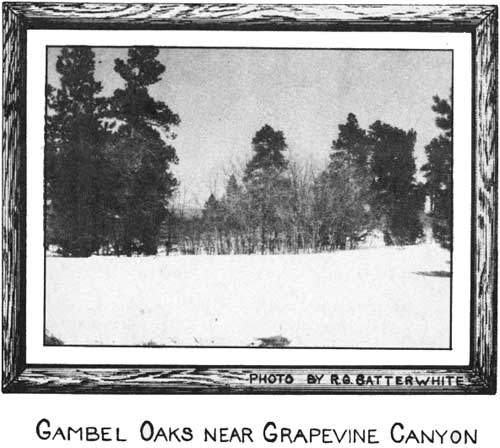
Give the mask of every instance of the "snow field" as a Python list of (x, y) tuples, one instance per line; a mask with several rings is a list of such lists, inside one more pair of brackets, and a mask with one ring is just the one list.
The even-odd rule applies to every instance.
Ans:
[(240, 346), (259, 345), (259, 339), (281, 335), (290, 341), (290, 347), (352, 347), (443, 348), (448, 346), (450, 303), (449, 253), (433, 243), (414, 246), (371, 248), (330, 253), (299, 255), (268, 255), (119, 257), (101, 256), (86, 258), (68, 258), (48, 257), (46, 265), (46, 328), (49, 333), (70, 345), (181, 345)]

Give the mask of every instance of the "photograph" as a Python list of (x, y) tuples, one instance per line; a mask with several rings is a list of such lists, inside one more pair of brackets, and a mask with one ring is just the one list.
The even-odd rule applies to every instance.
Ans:
[(497, 147), (497, 7), (485, 5), (331, 5), (47, 3), (4, 3), (3, 16), (3, 220), (2, 391), (6, 393), (129, 394), (490, 394), (496, 393), (498, 160)]
[(102, 47), (66, 46), (47, 48), (44, 166), (45, 190), (46, 309), (45, 345), (109, 345), (156, 346), (450, 348), (453, 154), (452, 50), (336, 49)]

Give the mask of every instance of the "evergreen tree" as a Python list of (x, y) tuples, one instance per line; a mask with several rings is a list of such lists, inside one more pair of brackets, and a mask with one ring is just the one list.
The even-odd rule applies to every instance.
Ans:
[(223, 200), (224, 216), (224, 227), (231, 232), (238, 232), (242, 229), (243, 225), (242, 221), (245, 215), (244, 194), (242, 187), (238, 183), (234, 174), (231, 174), (228, 180)]
[(333, 142), (334, 149), (338, 151), (345, 151), (350, 161), (354, 162), (358, 167), (364, 170), (368, 169), (368, 165), (370, 152), (370, 144), (365, 130), (360, 127), (357, 118), (353, 113), (349, 113), (345, 124), (339, 125), (339, 132), (337, 140)]
[(370, 206), (371, 198), (371, 177), (368, 163), (370, 152), (370, 145), (365, 131), (361, 129), (354, 114), (349, 113), (346, 124), (339, 125), (339, 133), (337, 139), (332, 142), (332, 150), (328, 167), (315, 182), (315, 220), (320, 223), (319, 231), (320, 245), (331, 249), (343, 249), (355, 247), (369, 232), (373, 225), (373, 220)]
[(314, 189), (315, 195), (315, 218), (320, 224), (319, 230), (320, 246), (324, 249), (353, 249), (371, 231), (371, 217), (369, 201), (370, 183), (367, 177), (360, 175), (359, 171), (342, 151), (332, 156), (332, 160), (327, 168), (316, 180)]
[(250, 209), (252, 210), (253, 226), (259, 229), (261, 254), (267, 249), (272, 251), (277, 244), (278, 234), (282, 228), (283, 204), (287, 203), (289, 180), (284, 174), (288, 166), (288, 162), (283, 153), (288, 148), (282, 131), (276, 131), (267, 124), (257, 132), (252, 141), (254, 155), (247, 165), (245, 170), (244, 183), (249, 196)]
[(451, 97), (449, 101), (442, 99), (437, 95), (433, 97), (434, 105), (433, 103), (432, 110), (438, 115), (435, 121), (438, 128), (444, 131), (445, 136), (451, 139), (452, 135), (453, 113), (452, 114)]
[(252, 140), (252, 146), (254, 153), (252, 158), (247, 165), (245, 171), (245, 179), (249, 179), (260, 171), (272, 170), (278, 172), (282, 172), (287, 168), (288, 164), (283, 153), (287, 148), (284, 136), (282, 131), (276, 131), (270, 126), (266, 124), (258, 131)]
[(415, 182), (416, 167), (413, 153), (416, 140), (416, 132), (412, 130), (408, 132), (381, 122), (377, 121), (370, 126), (369, 135), (373, 149), (371, 164), (373, 179), (372, 187), (375, 195), (374, 204), (374, 210), (378, 214), (378, 218), (385, 222), (384, 229), (384, 237), (387, 244), (414, 244), (423, 234), (420, 216), (423, 210), (424, 197)]
[(428, 162), (422, 168), (426, 181), (426, 190), (430, 200), (430, 215), (432, 219), (432, 224), (433, 236), (444, 248), (451, 248), (452, 218), (452, 111), (451, 102), (441, 99), (438, 96), (434, 96), (432, 110), (437, 114), (436, 121), (436, 126), (443, 132), (437, 137), (432, 139), (430, 143), (425, 147)]
[(211, 193), (207, 201), (206, 201), (202, 212), (202, 216), (207, 226), (215, 231), (220, 228), (224, 218), (224, 212), (223, 207), (221, 202), (216, 199), (215, 194)]
[(100, 105), (96, 96), (101, 90), (101, 84), (94, 79), (95, 55), (89, 47), (64, 47), (57, 58), (56, 70), (60, 76), (60, 85), (57, 89), (51, 86), (46, 89), (48, 110), (45, 130), (46, 144), (45, 148), (46, 160), (45, 170), (46, 186), (46, 213), (52, 241), (59, 246), (63, 256), (88, 256), (99, 249), (105, 237), (106, 193), (103, 149), (104, 131), (100, 123)]
[(166, 104), (151, 97), (147, 87), (159, 81), (166, 67), (157, 60), (159, 49), (151, 47), (135, 47), (128, 50), (128, 60), (115, 59), (115, 71), (125, 80), (125, 88), (116, 90), (108, 105), (108, 116), (118, 121), (119, 127), (110, 140), (108, 146), (108, 155), (116, 168), (115, 177), (116, 181), (115, 198), (115, 251), (129, 255), (134, 251), (155, 255), (159, 242), (160, 227), (167, 214), (168, 201), (177, 185), (177, 181), (170, 170), (170, 164), (178, 162), (175, 149), (165, 141), (175, 137), (171, 132), (171, 127), (179, 124), (179, 118)]

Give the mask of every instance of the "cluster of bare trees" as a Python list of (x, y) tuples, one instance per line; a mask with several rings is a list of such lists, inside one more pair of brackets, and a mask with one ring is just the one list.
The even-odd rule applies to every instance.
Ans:
[(340, 125), (338, 139), (333, 142), (328, 166), (319, 172), (285, 158), (286, 143), (282, 132), (266, 125), (258, 131), (252, 141), (253, 157), (246, 165), (239, 180), (233, 173), (228, 179), (221, 198), (211, 194), (200, 213), (187, 216), (174, 210), (165, 224), (164, 230), (167, 252), (176, 251), (182, 254), (275, 254), (331, 251), (356, 248), (376, 227), (383, 231), (386, 244), (413, 244), (423, 236), (420, 215), (423, 211), (424, 193), (422, 186), (416, 184), (414, 175), (416, 170), (413, 156), (415, 131), (407, 132), (379, 122), (374, 123), (368, 132), (360, 128), (355, 114), (349, 114), (346, 124)]
[(285, 173), (264, 180), (267, 185), (263, 185), (261, 190), (251, 189), (243, 182), (239, 183), (234, 175), (230, 176), (223, 196), (217, 199), (214, 194), (210, 195), (201, 213), (193, 216), (187, 216), (176, 211), (170, 215), (171, 232), (167, 239), (167, 250), (176, 250), (182, 254), (275, 254), (309, 252), (324, 250), (332, 244), (328, 239), (321, 241), (319, 219), (311, 219), (314, 213), (313, 204), (314, 194), (311, 183), (306, 181), (314, 176), (311, 171), (303, 169), (290, 169)]

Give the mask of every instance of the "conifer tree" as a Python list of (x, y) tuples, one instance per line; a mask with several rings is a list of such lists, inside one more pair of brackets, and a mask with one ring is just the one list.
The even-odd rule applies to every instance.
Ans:
[(372, 214), (370, 209), (371, 191), (371, 177), (368, 163), (369, 157), (369, 142), (365, 131), (359, 127), (356, 116), (350, 112), (347, 118), (347, 122), (338, 126), (339, 132), (337, 139), (332, 142), (332, 150), (328, 167), (317, 179), (314, 186), (315, 198), (315, 220), (320, 223), (319, 230), (320, 243), (323, 248), (338, 249), (354, 248), (371, 230), (373, 223)]
[(245, 214), (244, 193), (242, 188), (238, 183), (234, 174), (231, 174), (227, 183), (223, 201), (225, 228), (231, 232), (239, 232), (243, 226), (243, 222)]
[(266, 124), (257, 132), (252, 140), (252, 147), (254, 154), (252, 158), (247, 165), (245, 172), (245, 179), (251, 177), (259, 171), (273, 170), (279, 172), (281, 172), (287, 168), (288, 164), (283, 152), (288, 148), (282, 131), (276, 131), (270, 126)]
[(101, 84), (94, 79), (95, 59), (94, 51), (87, 47), (63, 47), (56, 63), (56, 70), (60, 78), (60, 87), (47, 86), (47, 100), (48, 110), (45, 129), (46, 143), (45, 149), (46, 159), (45, 171), (47, 200), (46, 211), (52, 242), (58, 245), (63, 255), (70, 256), (88, 256), (99, 249), (105, 237), (106, 202), (107, 203), (104, 169), (103, 143), (104, 131), (100, 123), (100, 105), (97, 96), (101, 89)]
[(283, 153), (288, 148), (282, 131), (276, 131), (267, 124), (257, 132), (252, 141), (254, 155), (245, 168), (244, 183), (249, 196), (250, 207), (253, 212), (253, 226), (259, 230), (260, 236), (260, 246), (262, 254), (267, 249), (272, 250), (276, 243), (278, 234), (281, 229), (282, 205), (287, 202), (286, 197), (288, 191), (289, 180), (284, 174), (289, 165)]
[(354, 162), (359, 168), (366, 170), (368, 167), (370, 152), (370, 146), (366, 131), (360, 127), (357, 118), (354, 113), (349, 113), (347, 117), (346, 123), (338, 126), (339, 132), (337, 140), (333, 142), (333, 147), (338, 151), (344, 151), (350, 160)]
[(428, 162), (422, 168), (426, 181), (426, 190), (430, 200), (430, 214), (432, 221), (433, 237), (445, 248), (451, 248), (452, 218), (452, 113), (451, 100), (449, 102), (434, 95), (432, 110), (437, 114), (436, 121), (436, 126), (443, 132), (437, 137), (433, 138), (425, 148)]
[(369, 135), (373, 146), (372, 151), (371, 171), (374, 177), (372, 187), (375, 195), (374, 208), (378, 214), (378, 218), (385, 221), (384, 230), (384, 237), (386, 244), (414, 244), (423, 234), (420, 216), (423, 210), (424, 197), (415, 180), (416, 167), (413, 154), (416, 140), (416, 134), (414, 130), (406, 131), (381, 122), (377, 121), (370, 126)]
[(171, 131), (172, 126), (178, 125), (180, 121), (178, 115), (172, 112), (166, 104), (151, 97), (147, 88), (161, 79), (165, 66), (156, 59), (159, 53), (158, 48), (148, 47), (135, 47), (128, 50), (128, 60), (115, 59), (115, 71), (125, 80), (125, 88), (116, 90), (108, 105), (108, 116), (117, 120), (120, 126), (108, 143), (108, 155), (113, 161), (116, 171), (117, 186), (115, 191), (116, 223), (116, 251), (128, 255), (135, 251), (147, 254), (156, 254), (158, 248), (160, 227), (167, 214), (168, 201), (177, 185), (177, 181), (170, 169), (170, 165), (178, 162), (175, 148), (166, 142), (176, 137)]

